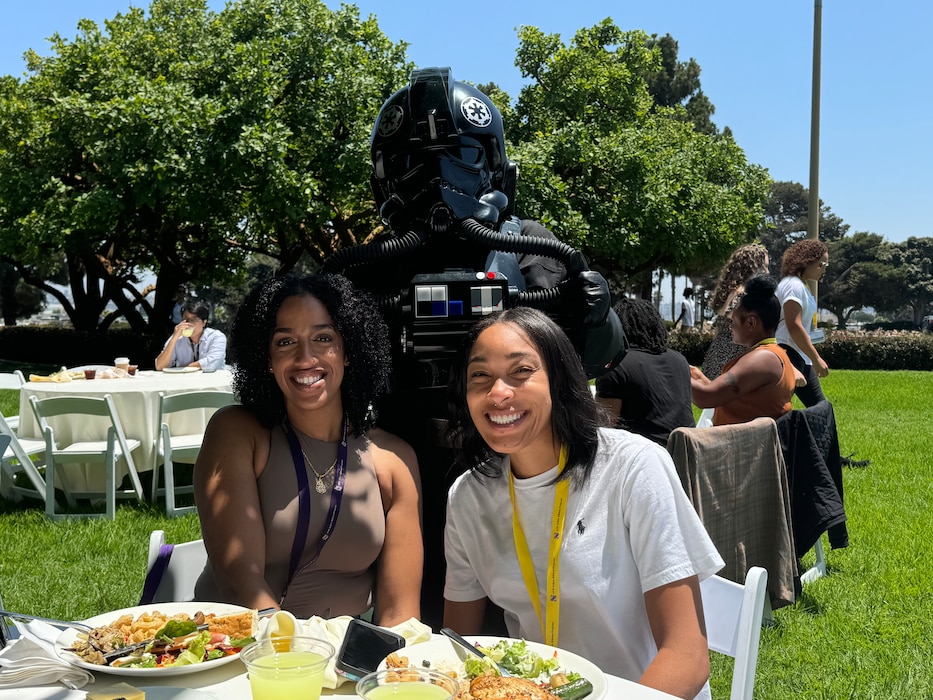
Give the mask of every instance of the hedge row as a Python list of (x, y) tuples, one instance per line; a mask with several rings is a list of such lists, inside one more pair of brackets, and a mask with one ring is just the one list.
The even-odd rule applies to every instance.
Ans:
[[(826, 332), (826, 340), (818, 346), (819, 352), (831, 369), (868, 370), (933, 370), (933, 334), (910, 331), (843, 331), (834, 330)], [(712, 338), (711, 333), (690, 333), (676, 332), (670, 334), (669, 345), (683, 354), (691, 364), (700, 365)]]
[(112, 364), (115, 357), (127, 356), (142, 369), (153, 369), (155, 358), (166, 339), (141, 335), (129, 329), (113, 329), (106, 332), (78, 332), (69, 328), (45, 326), (9, 326), (0, 328), (0, 358), (10, 362), (39, 367), (77, 366), (87, 364)]

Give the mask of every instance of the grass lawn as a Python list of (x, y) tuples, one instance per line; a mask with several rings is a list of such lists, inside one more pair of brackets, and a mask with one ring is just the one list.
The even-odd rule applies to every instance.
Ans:
[[(755, 696), (762, 699), (807, 698), (897, 699), (933, 698), (933, 635), (928, 632), (933, 615), (933, 539), (927, 536), (931, 511), (927, 503), (931, 490), (930, 444), (933, 397), (933, 373), (835, 371), (824, 382), (824, 391), (835, 406), (843, 454), (872, 461), (866, 469), (845, 469), (845, 495), (851, 546), (847, 549), (826, 552), (830, 575), (807, 586), (798, 604), (775, 611), (775, 627), (763, 629)], [(170, 520), (151, 506), (120, 504), (115, 522), (101, 520), (47, 521), (40, 503), (16, 505), (0, 501), (0, 592), (8, 609), (55, 617), (81, 618), (137, 603), (142, 586), (149, 532), (157, 528), (165, 529), (170, 543), (198, 538), (199, 525), (195, 515)], [(729, 698), (731, 660), (714, 654), (712, 682), (713, 698)], [(0, 408), (5, 414), (18, 409), (0, 396)]]

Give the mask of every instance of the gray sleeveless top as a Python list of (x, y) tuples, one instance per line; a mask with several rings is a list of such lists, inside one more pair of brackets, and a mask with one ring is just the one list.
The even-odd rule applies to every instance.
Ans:
[[(298, 572), (291, 583), (287, 582), (289, 565), (298, 517), (298, 484), (287, 438), (281, 426), (271, 430), (270, 457), (257, 482), (266, 542), (265, 578), (276, 598), (280, 598), (288, 583), (287, 595), (281, 606), (301, 619), (317, 615), (328, 618), (343, 615), (359, 616), (371, 606), (375, 575), (374, 564), (381, 551), (385, 535), (385, 516), (369, 443), (365, 437), (348, 436), (348, 461), (345, 487), (338, 520), (333, 533), (314, 564)], [(311, 507), (310, 525), (299, 569), (312, 558), (324, 528), (335, 472), (328, 472), (323, 480), (327, 489), (323, 495), (315, 491), (316, 475), (304, 463), (310, 485)], [(296, 431), (302, 448), (319, 475), (326, 472), (337, 457), (338, 443), (321, 442)], [(196, 599), (225, 601), (221, 598), (208, 563), (196, 586)]]

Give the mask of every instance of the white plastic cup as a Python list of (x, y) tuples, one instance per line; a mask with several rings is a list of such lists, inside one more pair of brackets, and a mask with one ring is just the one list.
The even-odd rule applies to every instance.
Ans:
[(128, 373), (130, 361), (128, 357), (117, 357), (114, 361), (115, 366), (117, 369), (121, 369)]

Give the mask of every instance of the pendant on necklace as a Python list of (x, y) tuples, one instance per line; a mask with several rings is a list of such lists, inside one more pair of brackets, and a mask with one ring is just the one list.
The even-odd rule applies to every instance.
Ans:
[(318, 494), (324, 494), (327, 490), (322, 477), (318, 476), (316, 479), (315, 490)]

